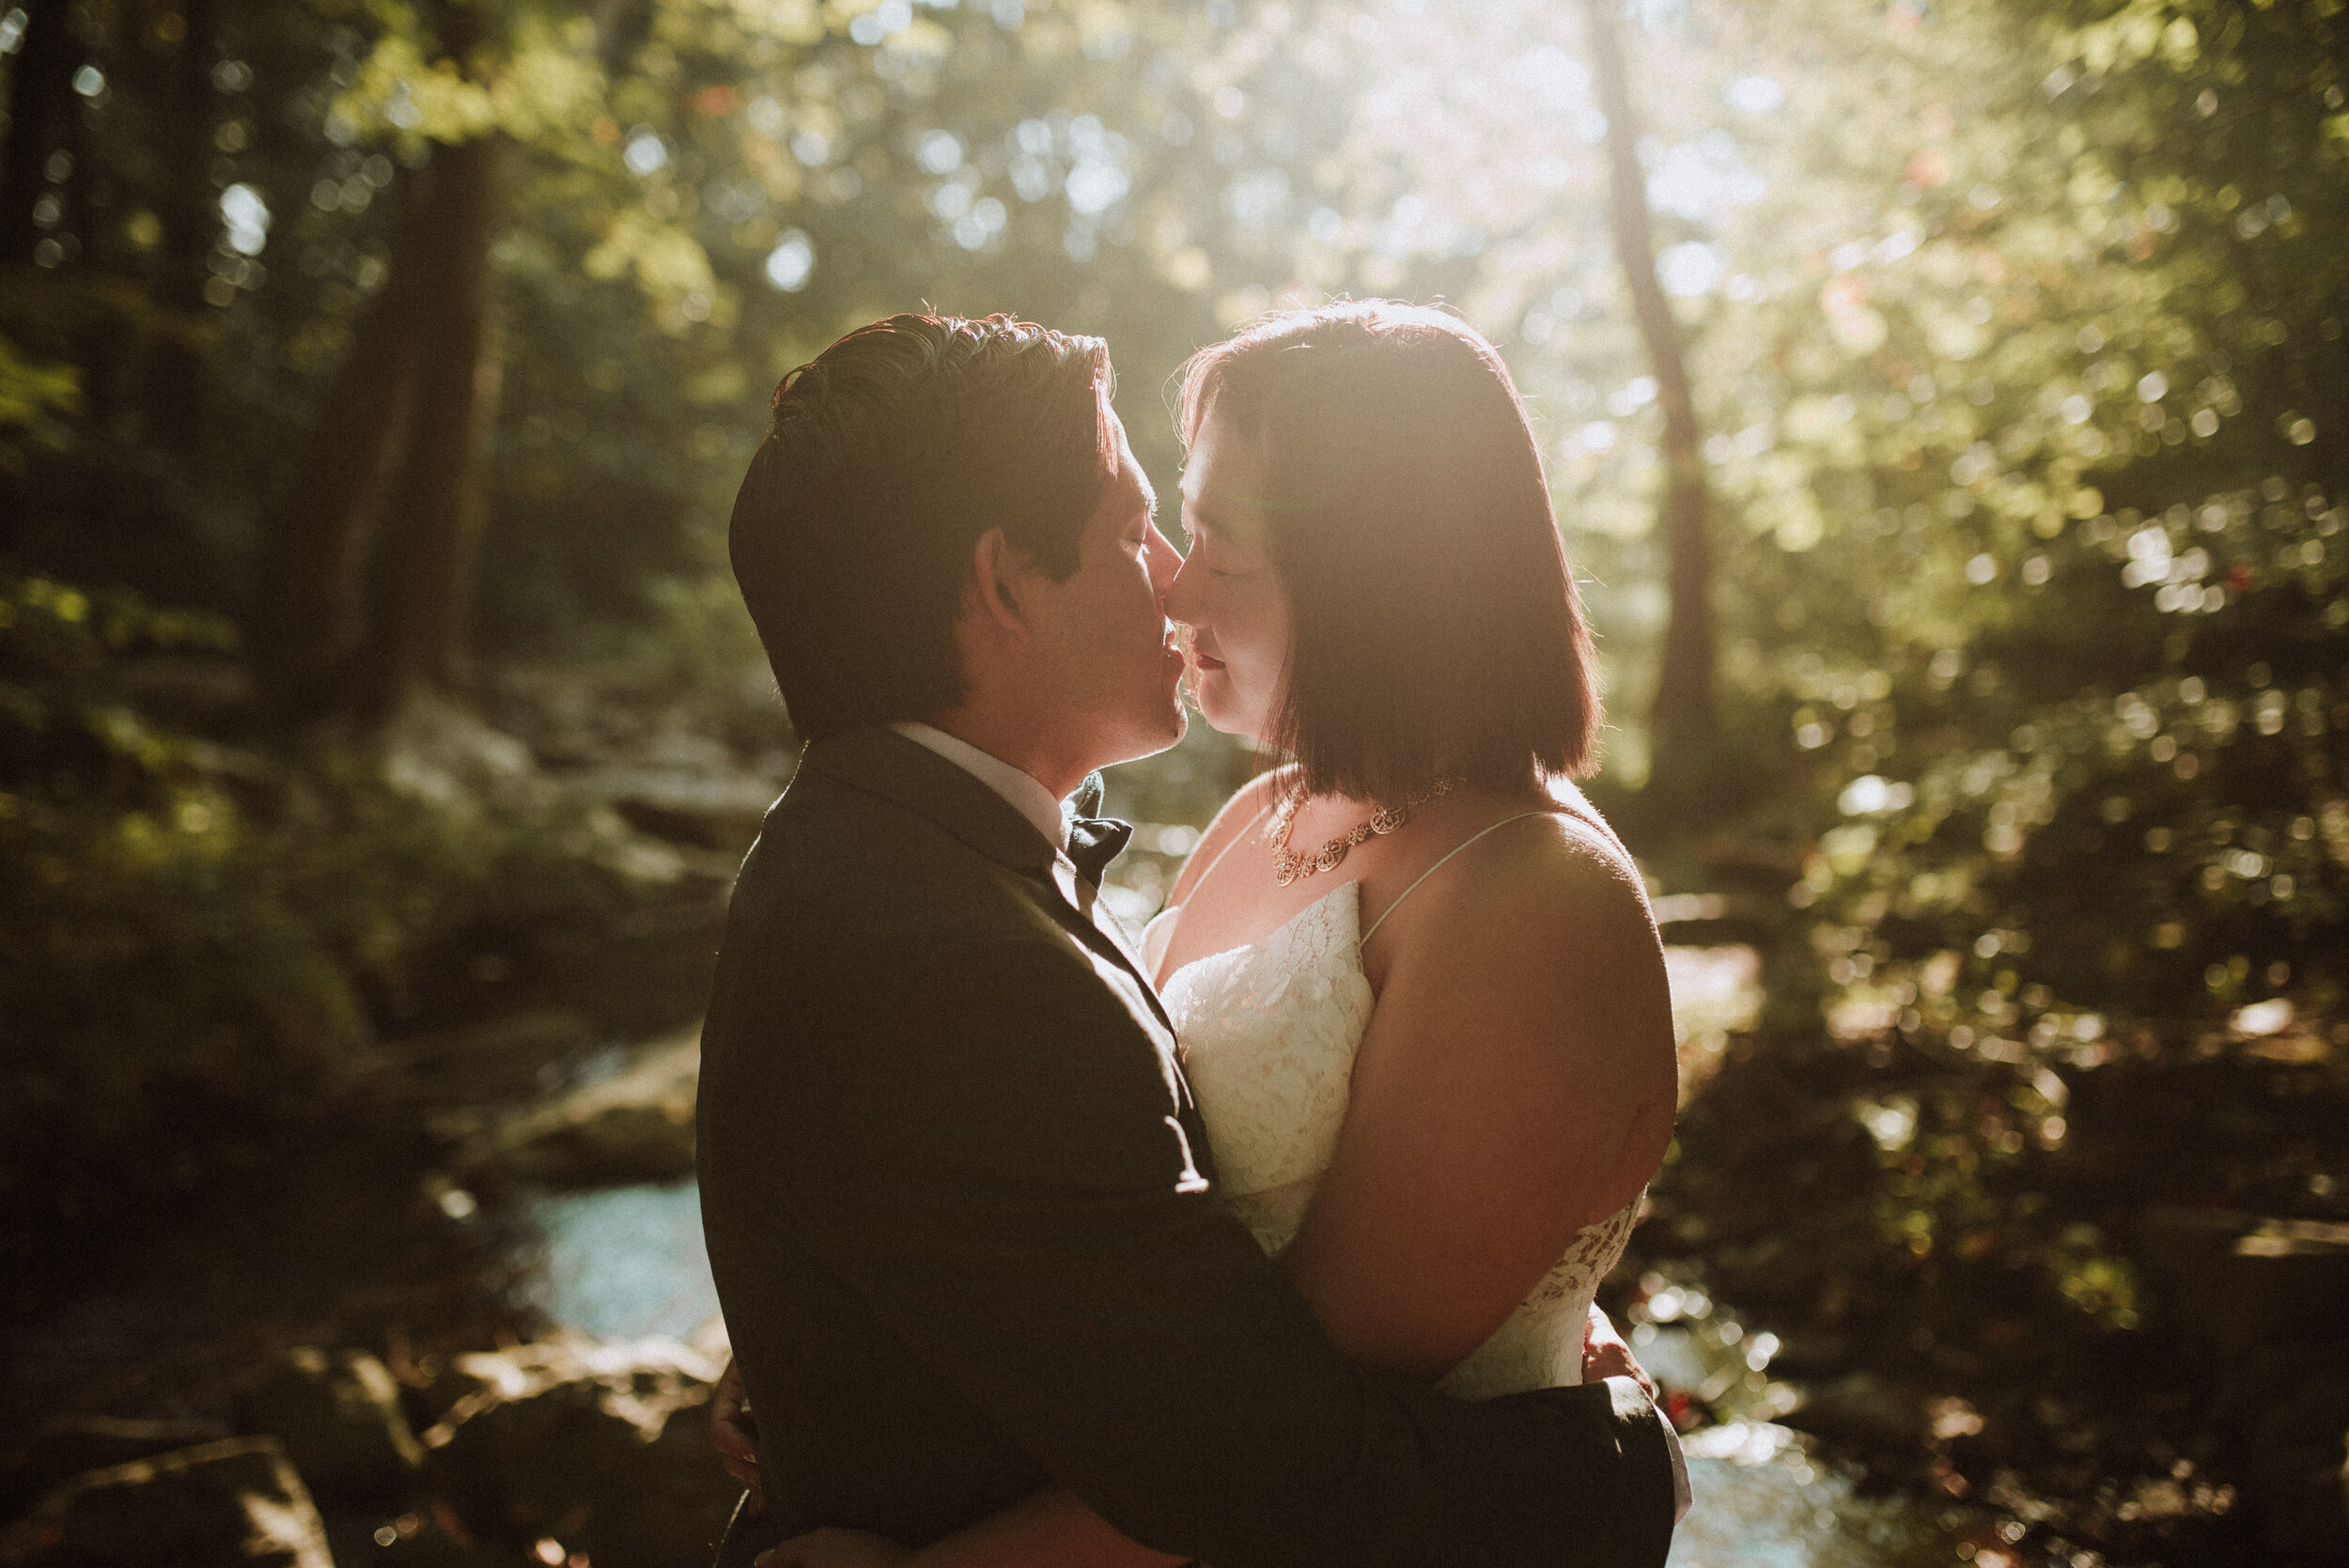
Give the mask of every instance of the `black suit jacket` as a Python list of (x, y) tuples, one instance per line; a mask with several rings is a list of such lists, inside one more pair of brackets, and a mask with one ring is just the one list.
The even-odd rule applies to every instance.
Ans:
[(1212, 1194), (1210, 1158), (1164, 1015), (1106, 911), (1088, 919), (1092, 889), (1017, 811), (962, 768), (879, 727), (813, 744), (744, 865), (735, 892), (704, 1037), (698, 1125), (704, 1223), (716, 1283), (756, 1416), (769, 1520), (736, 1527), (725, 1559), (818, 1524), (858, 1527), (921, 1545), (1058, 1481), (1138, 1542), (1229, 1568), (1660, 1563), (1672, 1530), (1670, 1464), (1652, 1406), (1627, 1380), (1470, 1404), (1348, 1366), (1336, 1356), (1304, 1301)]

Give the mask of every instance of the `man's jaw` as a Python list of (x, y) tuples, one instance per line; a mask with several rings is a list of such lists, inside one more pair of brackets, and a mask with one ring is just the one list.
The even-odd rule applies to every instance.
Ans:
[(1162, 715), (1154, 715), (1150, 722), (1134, 724), (1122, 738), (1102, 745), (1092, 768), (1104, 768), (1140, 760), (1164, 753), (1179, 743), (1187, 732), (1189, 721), (1188, 709), (1177, 700), (1168, 705)]
[(1081, 773), (1136, 761), (1163, 753), (1179, 743), (1187, 733), (1190, 715), (1181, 686), (1186, 664), (1180, 652), (1170, 647), (1148, 696), (1136, 690), (1132, 702), (1124, 706), (1113, 715), (1097, 709), (1087, 728), (1085, 753), (1088, 758)]
[(1179, 630), (1171, 628), (1165, 642), (1161, 672), (1162, 685), (1155, 694), (1164, 717), (1161, 729), (1162, 736), (1144, 755), (1156, 754), (1180, 742), (1188, 728), (1190, 705), (1186, 691), (1191, 667), (1186, 642)]

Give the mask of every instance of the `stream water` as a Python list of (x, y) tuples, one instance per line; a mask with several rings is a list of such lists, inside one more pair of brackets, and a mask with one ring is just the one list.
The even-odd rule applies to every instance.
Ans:
[(638, 1185), (538, 1198), (525, 1204), (524, 1218), (538, 1238), (532, 1276), (521, 1291), (522, 1299), (559, 1323), (602, 1339), (624, 1340), (661, 1337), (688, 1342), (707, 1339), (720, 1311), (703, 1239), (697, 1185), (690, 1180), (672, 1184)]
[[(1797, 1433), (1765, 1421), (1736, 1421), (1691, 1435), (1688, 1444), (1695, 1506), (1676, 1534), (1669, 1568), (1946, 1568), (1960, 1561), (1954, 1538), (1931, 1509), (1906, 1498), (1860, 1498), (1847, 1478), (1808, 1452)], [(532, 1272), (526, 1297), (553, 1320), (607, 1340), (665, 1336), (710, 1345), (719, 1308), (702, 1241), (697, 1188), (691, 1181), (543, 1197), (525, 1206)], [(1667, 1327), (1645, 1338), (1640, 1354), (1666, 1386), (1694, 1384), (1714, 1375), (1715, 1336)]]

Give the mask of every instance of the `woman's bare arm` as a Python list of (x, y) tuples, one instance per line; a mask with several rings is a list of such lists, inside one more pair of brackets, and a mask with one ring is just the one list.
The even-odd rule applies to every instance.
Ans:
[(1333, 1160), (1284, 1263), (1343, 1355), (1360, 1364), (1422, 1378), (1442, 1375), (1484, 1342), (1561, 1256), (1578, 1230), (1632, 1201), (1661, 1160), (1675, 1105), (1675, 1061), (1661, 950), (1635, 874), (1619, 849), (1586, 823), (1550, 818), (1512, 826), (1457, 858), (1404, 906), (1377, 939), (1389, 946), (1381, 991), (1354, 1067), (1349, 1103)]

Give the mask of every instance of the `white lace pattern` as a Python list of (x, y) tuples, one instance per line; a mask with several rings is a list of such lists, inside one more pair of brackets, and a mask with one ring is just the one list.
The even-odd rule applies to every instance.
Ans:
[[(1223, 1197), (1269, 1255), (1277, 1256), (1292, 1242), (1334, 1153), (1347, 1103), (1353, 1063), (1374, 1001), (1360, 957), (1359, 885), (1350, 881), (1334, 888), (1262, 941), (1188, 963), (1168, 977), (1161, 992), (1208, 1135)], [(1563, 1256), (1488, 1340), (1439, 1382), (1450, 1392), (1471, 1398), (1579, 1383), (1584, 1327), (1595, 1290), (1622, 1253), (1636, 1217), (1637, 1202), (1577, 1233)], [(1154, 919), (1144, 935), (1143, 953), (1154, 969), (1163, 956), (1176, 909)]]

